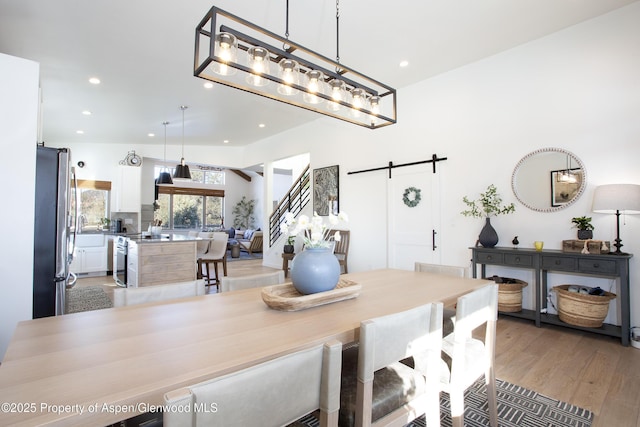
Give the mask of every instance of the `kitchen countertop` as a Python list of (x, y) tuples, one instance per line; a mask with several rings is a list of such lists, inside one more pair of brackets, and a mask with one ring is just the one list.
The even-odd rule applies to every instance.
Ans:
[(194, 237), (186, 235), (180, 234), (162, 234), (158, 236), (150, 236), (152, 235), (129, 237), (130, 241), (140, 244), (155, 243), (164, 243), (181, 242), (198, 241), (203, 239), (199, 237)]
[(102, 235), (107, 237), (108, 238), (112, 238), (120, 236), (128, 237), (129, 236), (133, 237), (136, 236), (140, 236), (140, 233), (129, 233), (123, 232), (119, 233), (110, 231), (84, 231), (80, 233), (75, 234), (78, 236), (87, 235), (91, 236), (94, 235)]

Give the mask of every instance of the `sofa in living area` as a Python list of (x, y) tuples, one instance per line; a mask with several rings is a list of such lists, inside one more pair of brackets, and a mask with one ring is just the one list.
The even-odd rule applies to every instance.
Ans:
[(260, 229), (254, 230), (255, 229), (237, 230), (231, 228), (226, 230), (229, 235), (228, 249), (230, 249), (233, 245), (238, 244), (241, 250), (247, 251), (250, 255), (256, 252), (262, 252), (263, 238), (263, 233)]

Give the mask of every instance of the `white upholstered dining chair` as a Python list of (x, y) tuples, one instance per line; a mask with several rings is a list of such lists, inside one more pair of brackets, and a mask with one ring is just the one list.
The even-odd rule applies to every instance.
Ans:
[(203, 280), (190, 281), (134, 288), (118, 288), (114, 289), (114, 307), (118, 307), (153, 302), (164, 301), (201, 295), (205, 295), (205, 286)]
[[(469, 277), (467, 268), (459, 266), (454, 266), (419, 262), (415, 262), (414, 270), (418, 272), (425, 272), (463, 278)], [(445, 337), (453, 332), (454, 325), (455, 323), (456, 313), (455, 309), (449, 308), (443, 308), (443, 335)]]
[[(494, 365), (495, 354), (498, 295), (498, 284), (490, 284), (464, 295), (457, 300), (456, 321), (453, 333), (443, 339), (443, 358), (449, 368), (449, 375), (443, 375), (441, 379), (441, 390), (450, 395), (452, 423), (454, 427), (464, 427), (464, 391), (484, 375), (487, 393), (490, 423), (491, 427), (497, 427), (497, 406), (496, 383)], [(473, 331), (483, 325), (485, 326), (484, 340), (473, 338)]]
[(435, 264), (420, 262), (415, 262), (415, 266), (414, 270), (420, 272), (428, 272), (432, 273), (464, 278), (469, 277), (468, 269), (464, 267), (460, 266), (453, 266), (449, 265)]
[(284, 271), (280, 270), (275, 271), (252, 275), (236, 277), (223, 277), (220, 281), (220, 292), (226, 292), (244, 289), (274, 285), (284, 283)]
[[(349, 347), (343, 351), (343, 367), (341, 393), (340, 426), (402, 426), (425, 413), (429, 427), (440, 426), (439, 393), (440, 374), (443, 362), (441, 358), (442, 332), (442, 303), (434, 303), (421, 306), (405, 311), (364, 321), (360, 325), (359, 345)], [(411, 366), (402, 361), (417, 355)]]
[[(325, 344), (283, 356), (249, 368), (185, 388), (166, 393), (164, 398), (165, 404), (184, 410), (178, 411), (164, 411), (163, 418), (165, 427), (210, 426), (240, 427), (255, 426), (273, 427), (287, 425), (320, 408), (320, 427), (337, 427), (340, 394), (341, 356), (342, 346), (340, 342), (334, 340)], [(193, 408), (207, 408), (198, 410)]]

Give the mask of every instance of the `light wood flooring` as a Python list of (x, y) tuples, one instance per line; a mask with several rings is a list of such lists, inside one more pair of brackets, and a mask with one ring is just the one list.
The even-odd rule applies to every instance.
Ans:
[(535, 391), (541, 394), (591, 410), (595, 415), (592, 427), (631, 427), (640, 426), (640, 349), (621, 346), (619, 339), (548, 325), (537, 329), (531, 322), (501, 316), (498, 323), (496, 358), (496, 377)]
[[(567, 402), (592, 411), (595, 415), (592, 427), (640, 427), (640, 350), (632, 347), (623, 347), (617, 339), (549, 325), (538, 328), (528, 321), (501, 316), (497, 326), (496, 376), (501, 379), (527, 388), (552, 398)], [(253, 274), (274, 269), (262, 266), (262, 259), (228, 262), (228, 276), (239, 276)], [(111, 276), (79, 279), (77, 286), (102, 285), (111, 296), (115, 287)], [(215, 293), (216, 289), (213, 285), (208, 292)]]

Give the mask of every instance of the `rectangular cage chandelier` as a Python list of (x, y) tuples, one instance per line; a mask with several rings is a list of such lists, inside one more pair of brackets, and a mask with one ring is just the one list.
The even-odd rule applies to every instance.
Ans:
[(396, 90), (324, 56), (214, 6), (207, 13), (196, 28), (195, 43), (194, 76), (252, 93), (372, 129), (380, 128), (396, 123)]

